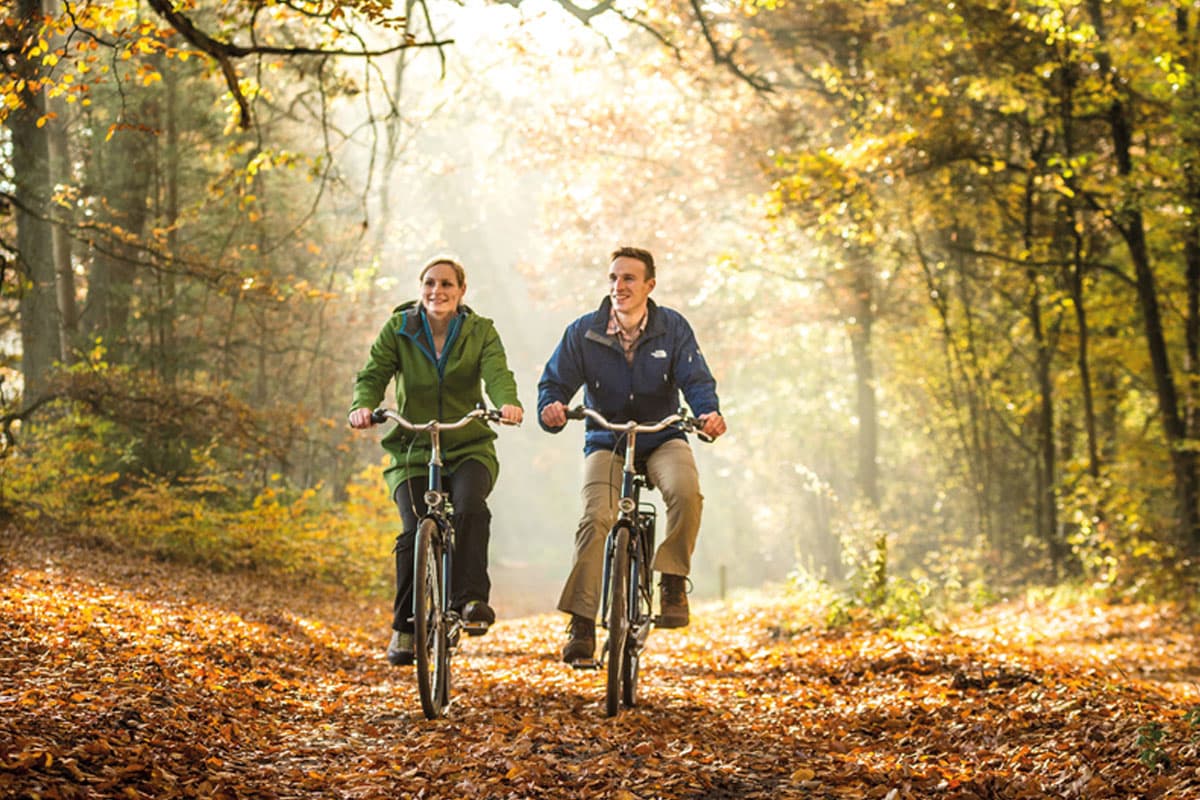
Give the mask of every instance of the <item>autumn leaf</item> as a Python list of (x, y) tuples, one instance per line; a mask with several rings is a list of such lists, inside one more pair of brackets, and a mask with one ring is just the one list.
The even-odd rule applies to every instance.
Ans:
[(118, 797), (531, 797), (689, 800), (693, 798), (861, 798), (870, 800), (1197, 797), (1196, 688), (1188, 681), (1149, 681), (1138, 675), (1186, 676), (1195, 635), (1188, 622), (1154, 606), (995, 607), (963, 616), (955, 630), (916, 638), (865, 624), (825, 630), (806, 597), (777, 588), (727, 604), (696, 604), (689, 629), (651, 632), (642, 661), (638, 705), (610, 719), (603, 714), (604, 673), (577, 672), (556, 661), (562, 624), (556, 615), (500, 620), (487, 636), (464, 641), (454, 661), (454, 702), (447, 720), (424, 721), (411, 668), (391, 668), (382, 656), (391, 609), (330, 587), (235, 571), (220, 575), (9, 529), (1, 540), (0, 625), (4, 682), (0, 687), (0, 795)]

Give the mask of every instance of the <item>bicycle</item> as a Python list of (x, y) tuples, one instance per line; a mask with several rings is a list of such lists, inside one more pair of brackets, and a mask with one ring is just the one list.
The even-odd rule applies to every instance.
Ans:
[(427, 509), (418, 522), (415, 541), (413, 609), (415, 662), (418, 687), (423, 713), (428, 720), (444, 716), (449, 707), (451, 691), (451, 660), (462, 633), (477, 636), (487, 631), (487, 624), (466, 622), (451, 605), (451, 581), (455, 540), (450, 497), (443, 489), (440, 432), (462, 428), (476, 420), (514, 424), (503, 420), (498, 410), (481, 408), (474, 409), (456, 422), (446, 423), (435, 420), (416, 425), (391, 409), (381, 408), (372, 411), (372, 421), (377, 424), (390, 420), (414, 433), (429, 433), (431, 444), (427, 490), (423, 498)]
[(701, 430), (702, 423), (682, 410), (653, 424), (640, 424), (634, 421), (614, 424), (594, 409), (578, 406), (566, 412), (567, 419), (592, 419), (597, 425), (627, 437), (622, 476), (622, 486), (618, 504), (618, 516), (606, 538), (602, 588), (601, 625), (608, 630), (608, 639), (600, 654), (600, 662), (576, 662), (573, 666), (580, 669), (599, 669), (607, 665), (605, 716), (615, 716), (621, 705), (636, 707), (640, 657), (654, 623), (651, 557), (654, 551), (656, 515), (654, 505), (640, 501), (641, 490), (653, 488), (648, 476), (637, 470), (635, 459), (637, 434), (658, 432), (674, 425), (704, 441), (713, 440)]

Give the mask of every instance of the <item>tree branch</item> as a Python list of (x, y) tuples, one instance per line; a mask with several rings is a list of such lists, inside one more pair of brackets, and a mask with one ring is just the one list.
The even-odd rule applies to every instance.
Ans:
[(589, 25), (591, 19), (607, 11), (612, 8), (614, 4), (613, 0), (604, 0), (591, 8), (583, 8), (567, 0), (558, 0), (558, 4), (584, 24)]
[(233, 60), (251, 55), (376, 57), (386, 55), (410, 48), (429, 47), (443, 47), (454, 42), (450, 40), (419, 42), (406, 39), (403, 43), (378, 50), (362, 49), (358, 50), (331, 49), (310, 47), (255, 45), (247, 46), (219, 40), (202, 31), (185, 15), (176, 9), (171, 0), (147, 0), (149, 6), (191, 44), (218, 63), (228, 87), (239, 106), (239, 124), (244, 130), (249, 128), (252, 116), (248, 100), (243, 93)]
[(710, 48), (714, 62), (719, 65), (724, 65), (739, 78), (760, 93), (768, 93), (773, 92), (773, 87), (767, 80), (747, 73), (734, 61), (733, 56), (737, 45), (731, 45), (727, 52), (722, 53), (716, 41), (700, 6), (699, 0), (689, 0), (704, 37)]
[(61, 393), (53, 393), (41, 396), (23, 408), (0, 416), (0, 455), (5, 454), (11, 447), (16, 445), (16, 439), (12, 431), (14, 423), (20, 421), (24, 421), (42, 406), (64, 397)]

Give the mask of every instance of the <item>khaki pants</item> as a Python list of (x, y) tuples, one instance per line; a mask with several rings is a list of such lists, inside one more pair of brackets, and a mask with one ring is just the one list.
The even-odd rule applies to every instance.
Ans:
[[(597, 452), (584, 457), (584, 483), (581, 493), (584, 509), (576, 532), (573, 565), (558, 602), (559, 610), (594, 619), (599, 609), (603, 569), (604, 545), (609, 531), (617, 516), (616, 503), (620, 495), (623, 458), (610, 452)], [(647, 459), (646, 474), (662, 494), (667, 514), (666, 534), (654, 557), (653, 569), (665, 574), (688, 575), (700, 524), (703, 497), (700, 492), (698, 474), (691, 448), (685, 440), (675, 439), (660, 445)]]

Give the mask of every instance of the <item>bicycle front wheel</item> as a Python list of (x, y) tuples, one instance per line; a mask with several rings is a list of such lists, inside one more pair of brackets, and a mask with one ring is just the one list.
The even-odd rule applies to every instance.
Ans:
[(444, 714), (449, 704), (449, 655), (445, 618), (442, 607), (443, 587), (440, 534), (437, 524), (433, 519), (424, 519), (419, 526), (415, 545), (414, 582), (414, 635), (415, 657), (418, 686), (423, 713), (429, 719), (436, 719)]
[(628, 707), (635, 707), (637, 703), (637, 685), (640, 656), (632, 637), (627, 637), (628, 644), (626, 655), (626, 662), (622, 677), (622, 701)]
[(630, 571), (629, 551), (630, 533), (628, 527), (622, 526), (615, 529), (612, 540), (608, 606), (607, 680), (606, 691), (606, 715), (612, 717), (618, 712), (624, 674), (627, 668), (626, 655), (626, 642), (629, 632), (627, 613), (627, 606), (629, 595)]
[(635, 707), (637, 703), (637, 685), (639, 673), (641, 651), (647, 634), (646, 627), (651, 616), (650, 557), (647, 547), (648, 536), (644, 528), (639, 527), (635, 546), (637, 558), (630, 567), (631, 583), (636, 583), (637, 589), (632, 594), (633, 605), (629, 610), (628, 616), (632, 621), (633, 628), (626, 637), (626, 660), (622, 674), (622, 701), (626, 707)]

